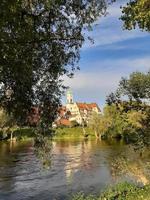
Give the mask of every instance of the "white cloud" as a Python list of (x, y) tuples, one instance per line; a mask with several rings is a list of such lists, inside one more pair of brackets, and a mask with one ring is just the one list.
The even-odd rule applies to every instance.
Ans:
[(83, 49), (84, 50), (89, 48), (93, 48), (99, 46), (114, 44), (115, 43), (125, 41), (125, 40), (138, 38), (145, 37), (147, 34), (141, 32), (137, 30), (138, 31), (126, 31), (118, 30), (114, 27), (113, 29), (112, 25), (110, 28), (104, 29), (98, 30), (91, 36), (94, 40), (94, 44), (92, 44), (88, 41), (84, 44)]
[(83, 48), (83, 50), (90, 48), (93, 48), (98, 46), (112, 44), (130, 39), (144, 37), (148, 35), (148, 33), (141, 32), (141, 31), (137, 29), (131, 31), (123, 30), (123, 24), (121, 20), (119, 20), (119, 18), (121, 15), (121, 11), (120, 6), (125, 4), (127, 2), (126, 0), (119, 3), (115, 3), (110, 6), (108, 10), (108, 14), (109, 13), (106, 17), (102, 17), (98, 20), (97, 24), (100, 24), (98, 25), (93, 27), (93, 32), (87, 33), (87, 35), (88, 35), (94, 39), (94, 45), (92, 44), (87, 40), (84, 45)]
[[(127, 59), (107, 60), (104, 61), (99, 63), (92, 63), (93, 68), (91, 71), (85, 72), (80, 71), (76, 73), (74, 78), (73, 79), (65, 78), (65, 85), (69, 86), (72, 90), (76, 92), (77, 97), (79, 98), (79, 96), (86, 100), (86, 99), (90, 99), (91, 101), (96, 100), (101, 103), (102, 102), (104, 102), (106, 97), (110, 92), (115, 91), (121, 78), (122, 77), (127, 76), (134, 71), (142, 71), (147, 72), (150, 68), (150, 57), (144, 57), (146, 58)], [(87, 68), (89, 68), (88, 65)]]
[[(105, 99), (108, 94), (116, 89), (121, 78), (122, 77), (127, 76), (131, 73), (135, 71), (148, 71), (150, 68), (150, 57), (130, 58), (129, 59), (127, 54), (127, 58), (121, 59), (106, 59), (93, 62), (92, 61), (87, 63), (84, 61), (86, 67), (81, 65), (81, 71), (75, 73), (75, 77), (73, 79), (65, 78), (65, 85), (70, 86), (74, 92), (76, 100), (81, 101), (89, 101), (93, 102), (94, 101), (100, 104), (100, 105), (104, 105)], [(128, 0), (119, 0), (111, 6), (108, 10), (109, 14), (105, 17), (99, 19), (99, 25), (94, 27), (94, 31), (89, 34), (95, 41), (94, 46), (90, 42), (86, 42), (82, 50), (90, 49), (90, 53), (96, 47), (103, 47), (106, 51), (108, 47), (110, 49), (119, 49), (130, 48), (132, 47), (128, 47), (128, 44), (124, 45), (124, 43), (118, 45), (118, 42), (122, 42), (130, 39), (141, 38), (150, 34), (148, 33), (144, 33), (138, 30), (128, 31), (122, 30), (122, 22), (118, 19), (121, 15), (120, 5), (125, 4)], [(137, 48), (137, 46), (133, 46), (133, 48)], [(141, 47), (137, 44), (139, 49)], [(82, 72), (82, 66), (84, 70)]]
[(80, 72), (78, 73), (77, 73), (75, 77), (72, 79), (67, 78), (65, 81), (65, 84), (70, 86), (71, 88), (79, 90), (82, 89), (90, 90), (93, 89), (100, 89), (104, 90), (109, 89), (117, 82), (118, 79), (119, 81), (120, 77), (117, 73), (116, 75), (108, 72), (90, 72), (84, 73)]

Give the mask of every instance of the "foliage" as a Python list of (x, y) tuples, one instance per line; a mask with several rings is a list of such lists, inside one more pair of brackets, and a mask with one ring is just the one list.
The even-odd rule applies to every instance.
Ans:
[(7, 115), (9, 114), (2, 108), (0, 108), (0, 139), (4, 139), (8, 138), (8, 135), (12, 132), (12, 128), (16, 128), (16, 124), (14, 119), (11, 115)]
[(5, 111), (3, 111), (5, 110), (1, 108), (0, 111), (0, 129), (2, 129), (7, 126), (7, 124), (9, 121), (9, 117)]
[[(109, 120), (109, 125), (106, 131), (107, 138), (108, 137), (117, 137), (121, 135), (122, 135), (123, 132), (126, 124), (124, 123), (125, 121), (125, 117), (124, 115), (126, 114), (123, 114), (121, 108), (120, 109), (114, 104), (110, 106), (106, 106), (104, 109), (104, 117)], [(105, 124), (104, 126), (106, 126)]]
[(100, 115), (95, 112), (93, 112), (89, 120), (89, 126), (95, 133), (96, 137), (99, 137), (100, 131)]
[(76, 121), (71, 121), (71, 127), (75, 127), (79, 126), (78, 122)]
[[(117, 133), (121, 133), (124, 138), (129, 142), (129, 140), (137, 144), (141, 147), (148, 146), (150, 145), (150, 108), (149, 104), (150, 100), (150, 72), (147, 73), (135, 72), (128, 77), (130, 78), (124, 78), (120, 81), (118, 89), (117, 88), (116, 93), (112, 93), (108, 96), (106, 100), (107, 104), (106, 108), (109, 112), (108, 111), (107, 117), (112, 119), (112, 123), (109, 129), (109, 131), (113, 136), (114, 134), (113, 130)], [(123, 98), (125, 99), (127, 100), (123, 100)], [(104, 114), (105, 116), (105, 111)]]
[(46, 129), (55, 119), (57, 109), (60, 103), (60, 97), (64, 88), (61, 78), (65, 75), (71, 77), (75, 69), (78, 68), (79, 52), (85, 39), (84, 29), (90, 29), (92, 24), (98, 19), (98, 17), (105, 14), (107, 5), (112, 0), (75, 1), (52, 0), (47, 1), (41, 0), (18, 0), (1, 0), (0, 21), (0, 93), (0, 105), (6, 109), (7, 113), (12, 114), (18, 125), (24, 125), (26, 118), (32, 106), (38, 105), (41, 111), (41, 130)]
[[(74, 139), (83, 138), (83, 131), (82, 127), (74, 127), (70, 128), (57, 128), (55, 131), (55, 133), (53, 138), (56, 139), (68, 139), (66, 138), (71, 139), (71, 138)], [(92, 137), (94, 136), (94, 134), (93, 130), (89, 129), (91, 128), (85, 127), (85, 130), (88, 135)]]
[(106, 101), (108, 105), (115, 104), (113, 103), (118, 103), (122, 102), (122, 97), (124, 97), (129, 100), (128, 105), (134, 101), (134, 108), (136, 103), (137, 103), (137, 108), (138, 107), (140, 107), (140, 103), (139, 105), (138, 103), (145, 102), (149, 102), (150, 98), (150, 72), (146, 73), (138, 72), (134, 72), (130, 74), (129, 78), (125, 78), (123, 77), (119, 83), (119, 85), (115, 93), (111, 93), (111, 94), (107, 96)]
[(141, 29), (146, 31), (150, 31), (150, 1), (148, 0), (132, 0), (125, 6), (124, 6), (122, 11), (123, 15), (122, 14), (121, 20), (123, 20), (124, 24), (124, 28), (129, 30), (134, 29), (138, 26)]
[(122, 200), (124, 199), (129, 200), (133, 200), (135, 199), (140, 200), (144, 199), (142, 200), (148, 200), (150, 198), (149, 194), (150, 190), (150, 186), (141, 187), (141, 188), (131, 184), (127, 183), (120, 183), (122, 184), (118, 184), (116, 187), (108, 189), (108, 191), (104, 192), (99, 199), (100, 200), (105, 200), (103, 199), (112, 200), (116, 200), (114, 199)]
[[(146, 145), (146, 142), (148, 144), (149, 132), (149, 122), (148, 113), (144, 110), (145, 108), (145, 106), (143, 106), (143, 110), (137, 110), (127, 104), (122, 103), (115, 105), (117, 104), (108, 105), (104, 108), (103, 119), (102, 117), (103, 127), (105, 129), (104, 134), (105, 137), (121, 137), (125, 139), (127, 141), (137, 142), (138, 140), (140, 141), (142, 140)], [(145, 140), (144, 137), (148, 138), (147, 139), (147, 142)], [(109, 127), (108, 125), (109, 123)]]
[(113, 93), (113, 92), (109, 94), (106, 98), (106, 103), (109, 105), (116, 103), (116, 102), (120, 102), (120, 93), (119, 95), (118, 91), (115, 93)]
[(142, 102), (140, 101), (148, 99), (149, 101), (150, 97), (150, 72), (146, 73), (147, 74), (140, 72), (135, 72), (131, 74), (128, 79), (124, 78), (120, 81), (119, 88), (120, 94), (125, 96), (126, 95), (130, 100), (134, 99), (136, 101)]
[(21, 127), (23, 128), (18, 128), (13, 130), (13, 133), (14, 137), (18, 138), (16, 139), (19, 140), (23, 140), (30, 139), (35, 137), (35, 129), (33, 128), (25, 127)]
[(133, 199), (142, 200), (149, 200), (150, 198), (150, 186), (148, 185), (143, 187), (139, 187), (132, 184), (126, 183), (123, 183), (119, 184), (114, 187), (110, 188), (100, 195), (100, 197), (96, 197), (91, 195), (90, 196), (86, 196), (82, 193), (78, 194), (73, 196), (72, 200), (126, 200), (135, 200)]
[(36, 135), (34, 139), (34, 147), (35, 153), (38, 158), (41, 161), (42, 167), (46, 168), (44, 169), (49, 169), (51, 166), (51, 162), (52, 152), (51, 154), (52, 146), (52, 140), (48, 137), (42, 137), (44, 136), (40, 134), (36, 134)]
[(105, 137), (124, 137), (126, 133), (130, 134), (131, 133), (135, 133), (143, 128), (143, 122), (146, 118), (146, 113), (145, 115), (142, 111), (132, 110), (124, 108), (125, 105), (124, 105), (120, 103), (119, 104), (115, 105), (117, 104), (107, 105), (104, 109), (104, 110), (103, 114), (99, 115), (95, 113), (93, 113), (92, 117), (91, 117), (89, 125), (93, 131), (97, 133), (98, 134), (102, 135)]

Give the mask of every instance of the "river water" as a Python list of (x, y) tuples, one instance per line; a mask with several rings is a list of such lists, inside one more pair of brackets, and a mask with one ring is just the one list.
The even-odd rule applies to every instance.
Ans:
[(43, 167), (43, 162), (38, 158), (32, 141), (28, 142), (0, 143), (0, 200), (30, 200), (28, 199), (37, 200), (60, 200), (67, 199), (74, 194), (81, 191), (87, 194), (91, 193), (94, 194), (98, 194), (108, 186), (124, 181), (135, 182), (141, 184), (147, 184), (150, 179), (150, 161), (149, 152), (144, 153), (142, 156), (137, 152), (136, 152), (130, 147), (120, 142), (112, 142), (108, 143), (95, 140), (82, 140), (78, 141), (54, 141), (52, 144), (52, 148), (51, 153), (47, 151), (47, 154), (51, 154), (51, 165), (49, 166)]

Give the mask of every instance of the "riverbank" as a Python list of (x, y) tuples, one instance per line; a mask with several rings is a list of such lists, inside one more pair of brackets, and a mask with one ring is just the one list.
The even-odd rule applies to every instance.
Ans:
[(59, 128), (55, 129), (54, 135), (53, 139), (78, 139), (89, 138), (93, 138), (95, 137), (94, 132), (90, 129), (91, 128), (85, 127), (85, 135), (83, 132), (83, 128), (81, 127), (74, 127), (72, 128)]
[[(78, 139), (89, 138), (93, 138), (95, 137), (94, 133), (90, 128), (86, 127), (85, 128), (85, 135), (83, 132), (83, 128), (81, 127), (65, 128), (65, 127), (63, 128), (57, 128), (53, 130), (53, 138), (54, 140), (67, 139)], [(13, 139), (18, 140), (27, 140), (31, 139), (35, 137), (35, 128), (25, 127), (22, 128), (12, 129), (12, 133)], [(7, 137), (5, 137), (5, 140), (10, 140), (10, 135), (8, 132)]]
[[(10, 139), (15, 140), (29, 140), (35, 137), (35, 129), (33, 128), (27, 127), (23, 127), (21, 128), (13, 128), (8, 131), (9, 132), (2, 133), (1, 131), (0, 140), (3, 141), (7, 141), (12, 140)], [(11, 137), (11, 132), (12, 134), (12, 138)]]
[(139, 187), (132, 184), (126, 183), (122, 183), (112, 188), (110, 188), (105, 191), (98, 197), (91, 195), (87, 196), (83, 194), (78, 194), (74, 196), (73, 196), (72, 200), (136, 200), (150, 200), (150, 185), (145, 186), (143, 187)]
[[(89, 127), (85, 127), (83, 131), (83, 128), (80, 126), (76, 127), (64, 127), (54, 128), (52, 131), (53, 140), (73, 140), (88, 139), (92, 139), (96, 138), (94, 131), (90, 128)], [(1, 131), (0, 136), (0, 141), (7, 141), (12, 140), (10, 139), (17, 141), (15, 140), (22, 141), (31, 140), (36, 137), (35, 131), (37, 130), (33, 127), (34, 128), (28, 127), (22, 127), (20, 128), (13, 128), (8, 131), (9, 132), (3, 133)], [(136, 140), (136, 135), (132, 134), (132, 139), (130, 135), (128, 135), (125, 137), (124, 138), (120, 137), (106, 137), (102, 136), (101, 139), (107, 141), (116, 141), (120, 140), (126, 143), (134, 143), (137, 139)], [(12, 134), (12, 139), (11, 136), (10, 131)]]

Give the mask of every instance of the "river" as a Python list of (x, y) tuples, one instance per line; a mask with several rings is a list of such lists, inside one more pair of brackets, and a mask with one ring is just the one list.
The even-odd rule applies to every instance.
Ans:
[(150, 179), (150, 159), (148, 152), (141, 156), (139, 153), (134, 151), (133, 148), (126, 145), (120, 142), (107, 142), (95, 140), (65, 141), (53, 141), (51, 152), (47, 152), (47, 154), (51, 154), (51, 165), (43, 168), (43, 162), (38, 158), (32, 141), (8, 143), (0, 142), (0, 200), (30, 200), (28, 199), (37, 200), (58, 200), (69, 199), (70, 196), (81, 191), (87, 194), (98, 194), (108, 186), (124, 181), (135, 182), (141, 184), (147, 184)]

